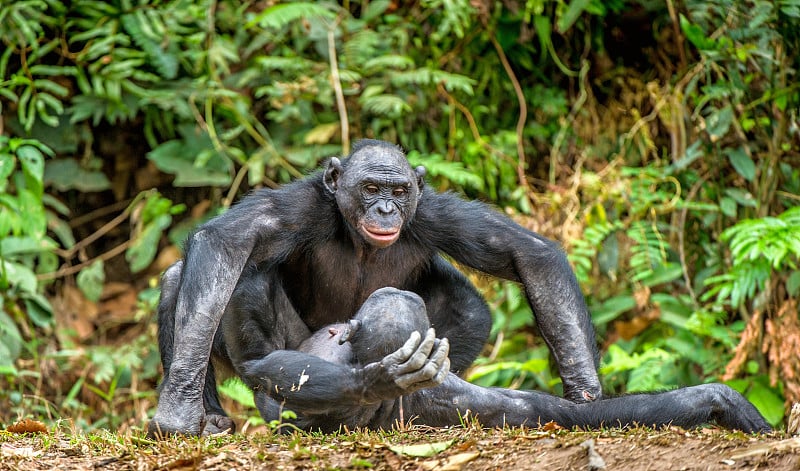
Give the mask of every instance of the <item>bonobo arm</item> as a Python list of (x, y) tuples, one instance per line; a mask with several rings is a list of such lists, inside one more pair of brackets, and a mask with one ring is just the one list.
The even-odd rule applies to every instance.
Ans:
[(270, 216), (273, 212), (270, 200), (263, 194), (252, 196), (199, 228), (188, 241), (174, 309), (173, 357), (160, 389), (159, 400), (156, 413), (148, 428), (150, 436), (159, 436), (176, 433), (196, 435), (202, 431), (205, 420), (202, 394), (213, 338), (223, 313), (245, 265), (252, 259), (256, 240), (266, 246), (258, 255), (260, 259), (277, 258), (282, 247), (281, 230), (277, 218)]
[(494, 209), (475, 201), (465, 201), (452, 194), (438, 194), (427, 190), (420, 201), (413, 228), (420, 239), (433, 241), (437, 249), (448, 254), (459, 262), (492, 275), (523, 283), (538, 326), (558, 365), (564, 388), (564, 396), (575, 402), (590, 401), (601, 397), (601, 388), (597, 372), (598, 356), (594, 332), (585, 302), (574, 274), (564, 254), (554, 242), (523, 228)]
[(437, 341), (434, 330), (430, 328), (424, 337), (415, 331), (400, 349), (384, 357), (381, 361), (362, 366), (353, 366), (330, 362), (304, 352), (287, 350), (277, 350), (260, 359), (245, 362), (242, 369), (245, 382), (256, 389), (260, 389), (283, 404), (285, 408), (303, 414), (323, 414), (346, 407), (363, 404), (373, 404), (393, 399), (420, 389), (433, 387), (442, 383), (449, 372), (448, 345), (446, 340)]

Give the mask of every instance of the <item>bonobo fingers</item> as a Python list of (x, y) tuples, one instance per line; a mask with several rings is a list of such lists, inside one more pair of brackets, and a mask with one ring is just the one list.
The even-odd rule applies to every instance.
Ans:
[(419, 332), (413, 331), (409, 338), (401, 348), (383, 358), (380, 363), (385, 366), (391, 368), (405, 363), (414, 355), (421, 343), (421, 336)]
[(393, 382), (408, 392), (424, 388), (436, 386), (442, 383), (450, 366), (449, 355), (449, 341), (445, 339), (438, 340), (435, 336), (435, 331), (431, 328), (426, 333), (416, 350), (407, 361), (394, 368), (390, 368), (390, 372), (395, 378)]
[(363, 385), (362, 398), (366, 403), (393, 399), (416, 391), (420, 389), (437, 386), (443, 382), (447, 376), (450, 367), (449, 352), (449, 343), (447, 339), (435, 339), (435, 330), (429, 329), (423, 338), (418, 332), (413, 332), (408, 340), (400, 349), (386, 356), (379, 362), (369, 364), (355, 371)]
[[(415, 350), (406, 361), (396, 366), (392, 371), (398, 375), (414, 372), (424, 367), (430, 356), (436, 341), (435, 332), (433, 328), (429, 328), (425, 335), (419, 343)], [(407, 343), (403, 348), (409, 343)]]
[(411, 390), (418, 390), (437, 386), (443, 383), (450, 369), (449, 350), (449, 342), (446, 338), (439, 341), (427, 360), (422, 367), (415, 371), (412, 371), (395, 379), (395, 383), (404, 389)]

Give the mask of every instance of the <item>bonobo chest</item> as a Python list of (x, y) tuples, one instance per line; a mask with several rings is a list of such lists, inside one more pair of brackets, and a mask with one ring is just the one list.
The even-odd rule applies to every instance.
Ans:
[(317, 329), (329, 324), (349, 320), (372, 292), (383, 287), (392, 287), (413, 291), (420, 274), (432, 256), (415, 249), (401, 239), (391, 246), (383, 249), (356, 250), (351, 244), (337, 240), (326, 241), (309, 250), (297, 250), (282, 266), (284, 287), (295, 308), (310, 328)]

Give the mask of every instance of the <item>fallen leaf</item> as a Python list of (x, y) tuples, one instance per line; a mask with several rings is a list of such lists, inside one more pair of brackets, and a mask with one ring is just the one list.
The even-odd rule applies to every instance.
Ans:
[(42, 450), (36, 450), (32, 447), (16, 447), (8, 443), (3, 443), (0, 449), (0, 455), (20, 457), (27, 458), (31, 458), (39, 456), (42, 454)]
[(47, 427), (41, 422), (35, 420), (29, 419), (23, 419), (9, 426), (6, 430), (9, 432), (17, 434), (32, 433), (43, 433), (47, 432)]
[(563, 430), (564, 428), (554, 421), (551, 421), (546, 423), (542, 426), (540, 428), (541, 431), (548, 432)]
[(454, 439), (441, 442), (427, 443), (411, 445), (389, 445), (388, 448), (394, 452), (405, 456), (418, 457), (429, 457), (439, 453), (447, 449), (454, 443)]

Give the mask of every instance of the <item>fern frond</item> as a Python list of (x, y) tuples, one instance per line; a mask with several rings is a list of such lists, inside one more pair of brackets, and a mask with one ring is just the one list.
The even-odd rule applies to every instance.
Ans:
[(246, 28), (257, 24), (263, 28), (279, 29), (283, 28), (300, 19), (311, 17), (321, 17), (328, 20), (332, 20), (336, 17), (335, 13), (325, 6), (310, 2), (298, 2), (294, 3), (278, 4), (265, 9), (246, 24)]
[(163, 40), (156, 34), (156, 30), (166, 30), (158, 17), (152, 15), (148, 16), (141, 10), (137, 10), (133, 13), (121, 15), (120, 20), (125, 30), (133, 40), (147, 55), (156, 70), (163, 77), (167, 79), (174, 79), (178, 73), (178, 59), (175, 53), (175, 46), (171, 42)]
[(425, 167), (428, 174), (432, 176), (440, 176), (460, 186), (479, 190), (483, 190), (483, 181), (480, 177), (464, 167), (463, 163), (456, 161), (452, 161), (446, 160), (441, 154), (427, 154), (423, 156), (420, 152), (411, 150), (408, 154), (408, 160), (413, 166), (421, 165)]
[(393, 69), (402, 70), (411, 68), (415, 65), (413, 59), (407, 56), (390, 54), (373, 58), (364, 62), (363, 67), (366, 73), (373, 73), (388, 69)]
[(344, 57), (342, 58), (343, 62), (346, 60), (348, 64), (362, 64), (378, 54), (379, 49), (381, 45), (382, 39), (381, 35), (370, 29), (365, 29), (358, 32), (345, 42), (343, 47)]
[(391, 80), (394, 85), (398, 86), (419, 85), (426, 86), (438, 83), (442, 83), (448, 91), (452, 91), (459, 90), (471, 95), (473, 94), (473, 85), (478, 82), (470, 78), (462, 75), (432, 69), (425, 67), (404, 72), (400, 72), (392, 75)]
[(288, 57), (266, 56), (260, 56), (254, 60), (260, 67), (262, 69), (267, 71), (276, 70), (286, 72), (308, 71), (316, 64), (312, 61), (301, 57)]
[(399, 117), (404, 112), (411, 111), (411, 107), (401, 98), (395, 95), (381, 94), (361, 99), (362, 109), (366, 112), (381, 116), (393, 118)]

